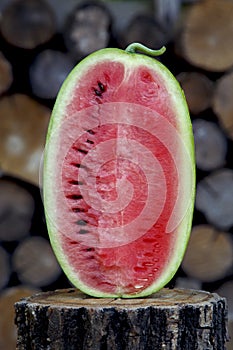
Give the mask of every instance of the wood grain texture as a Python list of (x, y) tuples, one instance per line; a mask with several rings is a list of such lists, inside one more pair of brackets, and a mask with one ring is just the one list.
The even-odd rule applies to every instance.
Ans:
[(148, 298), (138, 299), (102, 299), (89, 297), (75, 289), (66, 289), (53, 292), (42, 293), (22, 300), (15, 304), (16, 316), (15, 320), (18, 330), (17, 350), (41, 350), (45, 349), (68, 350), (145, 350), (180, 350), (195, 350), (199, 349), (212, 350), (224, 350), (227, 336), (226, 325), (226, 302), (216, 294), (200, 291), (180, 289), (164, 289)]
[(233, 37), (233, 24), (232, 17), (233, 5), (232, 1), (224, 0), (204, 0), (192, 5), (186, 13), (181, 39), (180, 45), (183, 57), (192, 65), (209, 71), (218, 72), (223, 72), (231, 68), (233, 63), (233, 53), (232, 49)]

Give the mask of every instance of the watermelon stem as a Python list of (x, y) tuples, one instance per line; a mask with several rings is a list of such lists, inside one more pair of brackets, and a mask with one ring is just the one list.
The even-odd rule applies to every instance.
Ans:
[(133, 53), (140, 52), (147, 55), (155, 57), (156, 56), (162, 55), (166, 50), (166, 47), (164, 46), (162, 47), (158, 50), (154, 50), (147, 47), (142, 44), (136, 42), (129, 45), (125, 50), (125, 51), (129, 53)]

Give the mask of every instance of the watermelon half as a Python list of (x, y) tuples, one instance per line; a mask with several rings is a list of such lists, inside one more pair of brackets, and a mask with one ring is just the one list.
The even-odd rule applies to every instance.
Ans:
[[(189, 237), (192, 221), (195, 182), (194, 149), (192, 129), (185, 97), (177, 81), (168, 69), (156, 59), (146, 55), (156, 53), (138, 44), (132, 44), (126, 51), (110, 48), (100, 50), (83, 59), (73, 70), (64, 83), (58, 95), (49, 125), (44, 158), (44, 178), (43, 182), (44, 203), (48, 230), (52, 246), (61, 266), (71, 282), (78, 288), (87, 294), (98, 297), (138, 297), (146, 296), (162, 288), (174, 275), (182, 260)], [(144, 54), (135, 53), (140, 49)]]

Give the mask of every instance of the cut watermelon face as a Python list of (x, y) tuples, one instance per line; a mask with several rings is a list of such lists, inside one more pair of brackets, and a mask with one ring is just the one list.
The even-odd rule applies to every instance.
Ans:
[(63, 84), (54, 107), (48, 132), (44, 161), (44, 201), (47, 224), (51, 243), (62, 268), (72, 283), (81, 290), (93, 296), (102, 297), (140, 297), (148, 295), (162, 288), (174, 275), (181, 263), (188, 240), (191, 228), (194, 198), (195, 178), (193, 136), (186, 101), (178, 83), (171, 73), (158, 61), (150, 57), (116, 49), (104, 49), (92, 54), (77, 65)]

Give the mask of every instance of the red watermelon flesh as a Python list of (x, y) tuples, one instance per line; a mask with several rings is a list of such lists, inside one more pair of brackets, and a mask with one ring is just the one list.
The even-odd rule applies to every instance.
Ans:
[(165, 87), (162, 78), (154, 71), (146, 66), (141, 65), (135, 69), (135, 67), (125, 67), (123, 63), (119, 62), (103, 61), (90, 68), (86, 74), (75, 88), (73, 94), (71, 101), (66, 110), (67, 115), (73, 114), (82, 109), (92, 105), (101, 104), (109, 102), (127, 102), (136, 103), (152, 109), (165, 116), (169, 121), (175, 125), (176, 121), (175, 114), (172, 107), (168, 92)]
[[(178, 92), (174, 99), (174, 87), (170, 90), (161, 71), (139, 61), (130, 65), (128, 57), (125, 61), (109, 55), (106, 60), (102, 59), (86, 67), (72, 79), (69, 94), (61, 92), (57, 99), (62, 99), (59, 115), (60, 123), (59, 127), (53, 126), (59, 108), (55, 106), (48, 139), (54, 156), (52, 167), (56, 166), (56, 172), (51, 173), (52, 179), (53, 204), (47, 203), (47, 219), (56, 230), (56, 239), (51, 228), (50, 239), (62, 266), (72, 282), (81, 289), (94, 296), (117, 296), (130, 297), (147, 295), (163, 286), (175, 273), (181, 261), (187, 241), (190, 229), (194, 195), (193, 182), (192, 150), (183, 142), (182, 135), (190, 134), (190, 124), (184, 127), (179, 118), (179, 108), (176, 104), (176, 99), (184, 104), (184, 110), (180, 111), (181, 115), (187, 114), (187, 108), (177, 85)], [(68, 90), (69, 80), (63, 91)], [(50, 206), (56, 214), (51, 214)], [(155, 60), (146, 57), (150, 62)]]

